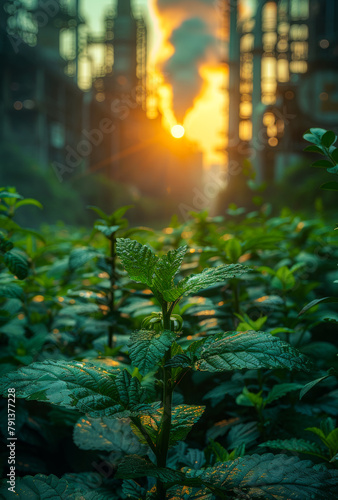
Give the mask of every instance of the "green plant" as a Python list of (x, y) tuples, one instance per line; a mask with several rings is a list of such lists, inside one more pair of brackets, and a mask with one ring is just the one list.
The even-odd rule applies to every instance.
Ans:
[(144, 227), (128, 228), (128, 221), (123, 215), (133, 206), (124, 206), (115, 211), (111, 214), (107, 214), (99, 208), (91, 205), (89, 208), (97, 214), (101, 218), (94, 222), (94, 227), (91, 238), (93, 238), (97, 233), (101, 233), (108, 242), (109, 248), (105, 255), (100, 249), (89, 247), (81, 247), (73, 249), (69, 257), (69, 268), (71, 272), (77, 271), (90, 261), (94, 259), (98, 259), (98, 267), (102, 272), (106, 273), (109, 280), (109, 289), (97, 286), (95, 291), (106, 298), (103, 307), (107, 308), (106, 320), (109, 321), (108, 332), (108, 340), (107, 344), (108, 350), (113, 348), (113, 335), (117, 328), (119, 319), (118, 310), (119, 306), (125, 301), (128, 295), (124, 295), (117, 301), (116, 296), (118, 277), (117, 267), (116, 242), (117, 236), (124, 237), (135, 233), (146, 232), (151, 232), (152, 230)]
[(43, 241), (43, 237), (38, 232), (28, 229), (23, 228), (13, 220), (16, 214), (17, 210), (24, 206), (31, 205), (42, 209), (42, 205), (36, 200), (22, 197), (13, 187), (1, 188), (0, 189), (0, 217), (1, 227), (6, 233), (0, 232), (0, 264), (3, 262), (10, 272), (15, 275), (21, 280), (27, 278), (29, 271), (29, 263), (28, 256), (19, 249), (14, 248), (14, 244), (11, 240), (15, 232), (16, 237), (21, 235), (25, 235), (37, 238)]
[[(304, 134), (303, 138), (314, 145), (305, 147), (305, 151), (319, 154), (325, 157), (326, 159), (318, 160), (312, 164), (312, 167), (326, 168), (328, 173), (334, 174), (338, 174), (338, 150), (334, 145), (338, 139), (334, 132), (319, 128), (311, 128)], [(330, 181), (321, 185), (322, 189), (338, 191), (338, 181)]]
[[(218, 373), (257, 368), (309, 370), (310, 364), (307, 358), (289, 344), (270, 334), (259, 331), (233, 332), (210, 334), (187, 344), (181, 344), (182, 319), (176, 311), (178, 301), (191, 294), (246, 273), (250, 270), (240, 264), (223, 265), (206, 269), (199, 274), (187, 276), (175, 283), (174, 278), (179, 271), (187, 248), (182, 246), (159, 257), (147, 246), (132, 240), (117, 238), (116, 248), (123, 265), (130, 278), (149, 287), (161, 308), (161, 313), (154, 313), (142, 321), (145, 328), (132, 333), (129, 343), (129, 354), (133, 370), (119, 366), (113, 370), (85, 361), (49, 360), (36, 363), (4, 376), (1, 382), (2, 394), (7, 395), (8, 388), (15, 388), (17, 397), (45, 402), (87, 414), (87, 440), (99, 439), (94, 423), (95, 419), (102, 419), (98, 429), (109, 426), (114, 433), (115, 418), (130, 419), (131, 428), (143, 446), (143, 456), (132, 455), (120, 461), (116, 478), (124, 479), (123, 491), (125, 495), (134, 498), (174, 499), (179, 498), (257, 498), (306, 499), (314, 495), (318, 499), (333, 498), (336, 476), (334, 471), (324, 468), (317, 468), (294, 457), (267, 454), (239, 457), (243, 450), (231, 454), (211, 442), (209, 450), (209, 465), (203, 467), (203, 460), (199, 458), (194, 461), (201, 466), (181, 469), (169, 467), (168, 450), (184, 439), (205, 410), (204, 406), (173, 404), (173, 394), (188, 371)], [(59, 479), (54, 476), (36, 476), (34, 483), (36, 494), (62, 495), (67, 491), (67, 498), (76, 498), (74, 494), (85, 494), (92, 499), (118, 498), (116, 486), (108, 482), (101, 488), (95, 487), (78, 473)], [(291, 385), (274, 389), (263, 400), (259, 394), (250, 399), (250, 392), (243, 395), (260, 409), (299, 386)], [(18, 481), (17, 496), (24, 499), (32, 485), (32, 478), (26, 477)], [(156, 487), (145, 488), (133, 480), (141, 477), (156, 478)], [(227, 461), (214, 463), (210, 453)]]

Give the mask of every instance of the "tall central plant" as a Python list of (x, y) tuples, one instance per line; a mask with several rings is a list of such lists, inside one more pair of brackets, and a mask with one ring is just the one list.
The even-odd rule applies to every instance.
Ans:
[[(189, 352), (185, 353), (175, 341), (179, 334), (175, 331), (176, 322), (182, 327), (182, 319), (176, 315), (172, 316), (174, 308), (181, 298), (217, 282), (221, 282), (239, 275), (245, 271), (244, 267), (240, 265), (221, 266), (209, 269), (198, 275), (194, 275), (184, 279), (175, 285), (174, 278), (180, 268), (187, 249), (186, 245), (170, 252), (162, 257), (157, 257), (149, 248), (129, 239), (117, 239), (117, 252), (130, 278), (148, 286), (160, 304), (162, 311), (159, 315), (154, 314), (144, 320), (143, 326), (157, 325), (156, 330), (143, 330), (133, 333), (130, 344), (130, 358), (143, 374), (152, 369), (155, 363), (161, 363), (163, 394), (162, 401), (163, 412), (154, 448), (158, 467), (165, 467), (169, 445), (172, 416), (172, 397), (175, 386), (183, 371), (190, 368), (193, 362), (195, 344)], [(165, 498), (165, 487), (162, 481), (158, 478), (157, 486), (158, 498)]]
[[(187, 277), (175, 284), (174, 279), (180, 268), (187, 250), (186, 246), (170, 251), (163, 257), (156, 256), (149, 248), (129, 239), (117, 239), (117, 252), (130, 278), (148, 286), (162, 307), (162, 313), (152, 315), (144, 320), (143, 327), (154, 325), (157, 329), (137, 331), (131, 336), (129, 354), (133, 363), (143, 375), (153, 369), (155, 364), (160, 364), (162, 381), (161, 419), (158, 426), (156, 436), (152, 436), (155, 454), (158, 468), (165, 468), (172, 429), (172, 415), (175, 411), (172, 407), (172, 397), (175, 387), (185, 371), (191, 369), (204, 370), (213, 372), (247, 368), (286, 368), (307, 369), (307, 361), (299, 352), (277, 338), (261, 332), (229, 332), (224, 334), (212, 335), (192, 343), (185, 352), (176, 341), (183, 323), (182, 318), (173, 314), (174, 307), (183, 297), (225, 280), (239, 277), (249, 269), (239, 264), (225, 265), (207, 269), (200, 274)], [(157, 479), (156, 497), (163, 500), (166, 496), (165, 482), (160, 475)], [(195, 416), (200, 416), (200, 409), (195, 408)], [(215, 489), (209, 484), (210, 489)]]

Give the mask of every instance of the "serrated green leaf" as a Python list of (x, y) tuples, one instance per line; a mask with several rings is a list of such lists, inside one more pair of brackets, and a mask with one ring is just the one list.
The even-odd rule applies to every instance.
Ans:
[(158, 478), (165, 483), (174, 483), (184, 480), (185, 477), (183, 473), (172, 469), (156, 467), (153, 463), (146, 459), (133, 455), (131, 455), (122, 460), (119, 464), (117, 473), (115, 477), (123, 479), (133, 479), (133, 478), (149, 476)]
[(106, 417), (98, 418), (94, 418), (86, 416), (79, 419), (74, 428), (73, 437), (75, 443), (80, 449), (87, 450), (95, 450), (121, 452), (128, 454), (136, 454), (141, 455), (147, 453), (148, 449), (145, 445), (141, 444), (133, 432), (130, 426), (129, 418), (117, 419)]
[[(171, 446), (177, 442), (184, 439), (190, 431), (193, 426), (199, 419), (202, 415), (206, 407), (202, 406), (180, 405), (172, 408), (171, 430), (170, 433), (169, 445)], [(140, 419), (143, 426), (144, 427), (154, 443), (156, 443), (156, 439), (160, 429), (163, 412), (163, 408), (160, 409), (148, 416), (141, 416)], [(145, 442), (141, 435), (133, 425), (134, 432), (138, 435), (142, 442)]]
[(5, 253), (4, 257), (4, 261), (10, 272), (14, 274), (18, 279), (23, 280), (28, 276), (29, 268), (28, 260), (26, 256), (14, 249)]
[(227, 493), (239, 491), (245, 491), (248, 497), (281, 500), (306, 500), (313, 498), (320, 500), (326, 500), (331, 493), (333, 499), (337, 483), (337, 471), (316, 468), (310, 461), (302, 461), (295, 457), (280, 455), (265, 454), (260, 456), (254, 455), (236, 459), (232, 462), (222, 463), (203, 471), (183, 470), (188, 478), (198, 478), (205, 485), (217, 491)]
[(100, 474), (90, 473), (84, 474), (67, 474), (61, 479), (53, 475), (48, 476), (40, 474), (34, 476), (16, 477), (15, 494), (8, 490), (8, 484), (4, 483), (0, 490), (1, 499), (8, 500), (15, 498), (19, 500), (77, 500), (85, 498), (87, 500), (117, 500), (118, 497), (110, 491), (106, 491), (98, 487), (103, 483)]
[(133, 333), (128, 343), (129, 347), (129, 355), (134, 366), (138, 367), (140, 373), (144, 375), (155, 368), (157, 364), (163, 357), (166, 352), (174, 341), (177, 335), (176, 333), (168, 330), (161, 332), (145, 330), (140, 330)]
[(243, 424), (238, 424), (231, 427), (227, 437), (228, 449), (232, 450), (238, 448), (244, 444), (249, 447), (254, 443), (255, 443), (258, 438), (260, 434), (257, 426), (257, 422), (248, 422)]
[(202, 346), (200, 353), (200, 359), (196, 362), (195, 366), (197, 370), (214, 372), (238, 369), (275, 368), (282, 368), (304, 370), (309, 368), (310, 362), (294, 348), (285, 342), (267, 333), (261, 332), (247, 331), (249, 332), (229, 332), (215, 336), (209, 336)]
[(123, 483), (122, 488), (123, 492), (126, 497), (131, 498), (135, 500), (141, 500), (145, 497), (146, 493), (146, 490), (139, 485), (139, 484), (132, 480), (124, 480)]
[(102, 477), (99, 473), (91, 472), (84, 472), (82, 473), (67, 473), (62, 476), (63, 479), (72, 484), (72, 486), (78, 485), (83, 487), (84, 486), (91, 489), (97, 489), (102, 483)]
[(130, 278), (138, 282), (151, 286), (156, 266), (159, 259), (150, 249), (150, 248), (137, 242), (137, 241), (126, 238), (117, 238), (116, 246), (117, 252), (122, 262), (122, 263)]
[(187, 250), (187, 246), (184, 246), (174, 250), (170, 250), (167, 254), (163, 256), (158, 260), (154, 273), (154, 277), (152, 283), (152, 287), (161, 292), (164, 292), (171, 289), (174, 285), (174, 276), (176, 275), (180, 268)]
[(206, 488), (198, 488), (183, 486), (177, 486), (171, 487), (168, 491), (169, 495), (167, 500), (215, 500), (215, 496)]
[(85, 472), (83, 473), (70, 473), (64, 474), (62, 478), (68, 482), (67, 496), (64, 500), (117, 500), (117, 497), (112, 492), (99, 487), (102, 485), (102, 474), (91, 472)]
[(0, 298), (16, 298), (20, 300), (24, 300), (25, 295), (22, 288), (18, 285), (14, 284), (10, 284), (6, 285), (0, 285)]
[(176, 368), (190, 368), (192, 365), (192, 361), (190, 357), (184, 354), (178, 354), (174, 356), (173, 356), (170, 361), (167, 362), (165, 366), (167, 367)]
[(17, 397), (41, 401), (88, 413), (92, 417), (107, 416), (114, 416), (125, 417), (154, 411), (158, 404), (145, 404), (146, 397), (137, 378), (133, 378), (125, 369), (117, 375), (94, 365), (90, 363), (71, 361), (73, 362), (48, 360), (43, 362), (34, 363), (15, 372), (11, 372), (0, 380), (0, 389), (2, 394), (7, 395), (8, 387), (15, 387)]
[(158, 478), (169, 486), (174, 484), (200, 487), (204, 485), (221, 498), (225, 495), (237, 498), (239, 491), (244, 491), (247, 497), (280, 500), (307, 500), (312, 497), (318, 500), (326, 500), (330, 498), (335, 498), (337, 483), (337, 472), (329, 469), (316, 467), (309, 461), (302, 461), (297, 457), (291, 457), (283, 455), (264, 454), (266, 455), (255, 455), (239, 458), (231, 462), (219, 463), (214, 466), (199, 470), (185, 468), (178, 472), (168, 468), (159, 468), (147, 460), (134, 456), (128, 457), (120, 463), (118, 470), (117, 477), (123, 478), (142, 477), (148, 476)]
[(8, 484), (6, 483), (0, 490), (1, 498), (10, 500), (14, 498), (21, 500), (37, 500), (46, 499), (56, 500), (58, 499), (63, 500), (66, 498), (72, 498), (68, 496), (69, 488), (68, 482), (64, 479), (60, 479), (53, 475), (47, 476), (40, 474), (33, 476), (26, 476), (22, 478), (16, 478), (15, 485), (15, 494), (8, 490)]
[(292, 383), (285, 383), (281, 384), (276, 384), (269, 393), (267, 397), (264, 400), (264, 406), (270, 404), (274, 401), (279, 399), (284, 396), (288, 393), (297, 390), (301, 389), (303, 386), (302, 384)]
[(188, 276), (178, 283), (175, 288), (173, 279), (181, 264), (187, 247), (181, 247), (177, 250), (171, 251), (165, 256), (161, 258), (157, 257), (149, 248), (129, 239), (117, 238), (117, 251), (128, 274), (134, 280), (148, 285), (160, 301), (163, 299), (167, 302), (174, 302), (183, 296), (188, 295), (210, 286), (241, 275), (249, 269), (239, 264), (225, 265), (214, 268), (205, 269), (201, 274)]
[(286, 450), (291, 452), (308, 454), (317, 456), (325, 460), (327, 459), (324, 455), (323, 449), (315, 443), (307, 441), (303, 439), (292, 438), (287, 440), (278, 440), (268, 441), (259, 445), (261, 447), (267, 447), (276, 450)]
[(250, 269), (240, 264), (231, 264), (229, 265), (223, 265), (213, 268), (207, 268), (202, 271), (202, 273), (190, 276), (185, 278), (178, 283), (176, 287), (163, 293), (163, 298), (169, 302), (173, 302), (183, 296), (198, 292), (199, 290), (207, 288), (218, 283), (221, 283), (229, 279), (238, 278)]

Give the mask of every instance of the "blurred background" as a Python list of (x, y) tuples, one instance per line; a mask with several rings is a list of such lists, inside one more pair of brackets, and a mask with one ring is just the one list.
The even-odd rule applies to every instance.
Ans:
[(0, 165), (2, 186), (15, 186), (22, 195), (39, 199), (45, 207), (42, 214), (27, 211), (20, 217), (32, 226), (62, 220), (69, 224), (91, 224), (86, 205), (98, 205), (108, 212), (122, 205), (133, 204), (136, 208), (130, 213), (134, 223), (165, 225), (173, 214), (185, 221), (190, 211), (208, 209), (212, 215), (222, 214), (230, 203), (250, 207), (270, 201), (277, 210), (284, 204), (311, 212), (324, 204), (326, 209), (334, 208), (334, 192), (321, 192), (319, 186), (329, 175), (322, 169), (310, 169), (311, 158), (302, 152), (305, 145), (301, 135), (312, 126), (338, 131), (338, 2), (333, 0), (109, 0), (0, 0)]

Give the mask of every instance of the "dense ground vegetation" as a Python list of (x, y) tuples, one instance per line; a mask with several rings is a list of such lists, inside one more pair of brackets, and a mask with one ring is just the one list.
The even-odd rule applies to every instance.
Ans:
[[(16, 496), (10, 492), (5, 478), (1, 491), (3, 498), (38, 499), (200, 499), (336, 499), (338, 438), (337, 343), (337, 281), (338, 245), (334, 225), (321, 213), (309, 220), (285, 207), (278, 216), (271, 216), (271, 205), (264, 203), (250, 213), (232, 204), (223, 216), (211, 218), (207, 212), (192, 213), (189, 221), (181, 225), (175, 217), (163, 231), (127, 226), (126, 206), (109, 215), (95, 206), (90, 209), (98, 217), (92, 232), (49, 226), (39, 233), (17, 225), (17, 212), (32, 204), (39, 211), (39, 202), (21, 197), (13, 187), (1, 189), (0, 353), (1, 388), (5, 397), (15, 388), (15, 425), (7, 426), (7, 398), (1, 401), (1, 433), (5, 444), (10, 430), (16, 430)], [(327, 156), (314, 166), (328, 168), (330, 174), (336, 174), (335, 136), (313, 128), (305, 137), (313, 143), (309, 150)], [(8, 448), (1, 453), (4, 476), (8, 473)]]

